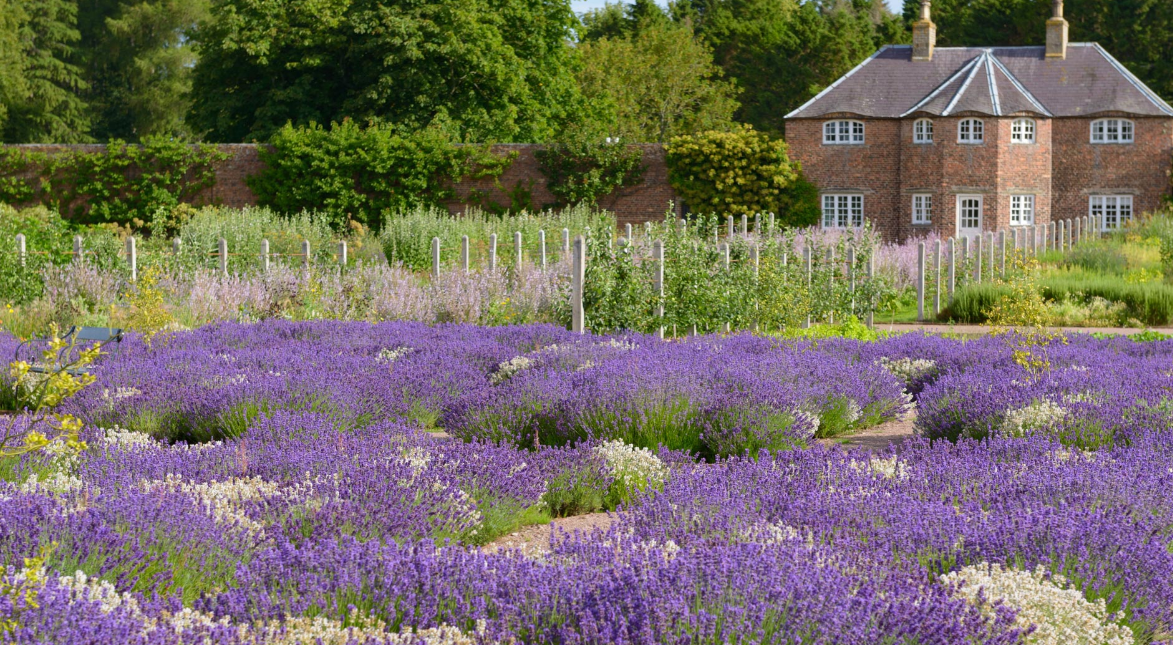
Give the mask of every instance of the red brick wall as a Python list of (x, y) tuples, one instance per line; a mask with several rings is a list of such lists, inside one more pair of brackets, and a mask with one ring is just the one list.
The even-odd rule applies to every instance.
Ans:
[[(600, 206), (615, 213), (620, 225), (662, 219), (671, 203), (675, 203), (679, 213), (679, 200), (668, 183), (664, 148), (656, 144), (641, 145), (646, 168), (641, 184), (618, 191), (600, 201)], [(499, 189), (492, 179), (462, 181), (454, 188), (459, 198), (446, 205), (454, 213), (464, 211), (469, 205), (467, 200), (474, 189), (484, 191), (488, 200), (507, 207), (511, 202), (506, 192), (518, 185), (531, 187), (533, 204), (539, 207), (555, 202), (546, 187), (544, 176), (540, 173), (533, 152), (540, 147), (532, 144), (494, 145), (495, 152), (517, 151), (518, 156), (515, 162), (497, 181), (504, 190)], [(217, 203), (232, 207), (255, 205), (258, 200), (246, 183), (246, 178), (264, 170), (256, 144), (222, 144), (217, 147), (232, 156), (216, 168), (216, 184), (193, 200), (199, 204)], [(30, 145), (26, 146), (4, 146), (49, 153), (61, 153), (69, 150), (102, 151), (105, 145)]]
[(1134, 213), (1139, 214), (1160, 208), (1164, 197), (1169, 193), (1171, 161), (1173, 157), (1173, 119), (1128, 117), (1135, 123), (1135, 144), (1090, 144), (1090, 128), (1094, 118), (1056, 119), (1054, 127), (1055, 150), (1054, 211), (1056, 219), (1067, 219), (1087, 215), (1089, 211), (1089, 194), (1130, 194), (1134, 196)]
[[(857, 192), (865, 195), (865, 215), (887, 239), (900, 239), (933, 231), (944, 236), (955, 235), (957, 194), (983, 194), (983, 229), (988, 231), (1008, 229), (1012, 194), (1035, 194), (1035, 224), (1087, 215), (1089, 194), (1133, 194), (1136, 214), (1159, 208), (1170, 187), (1170, 168), (1173, 163), (1173, 118), (1136, 118), (1135, 144), (1114, 145), (1090, 144), (1091, 118), (1067, 119), (1035, 118), (1036, 142), (1032, 145), (1011, 143), (1012, 117), (995, 118), (978, 115), (933, 117), (934, 143), (913, 144), (913, 119), (866, 119), (866, 143), (862, 145), (822, 145), (822, 126), (827, 121), (850, 116), (830, 115), (819, 119), (796, 119), (786, 123), (791, 157), (801, 162), (807, 175), (823, 192)], [(933, 223), (927, 226), (912, 226), (912, 194), (927, 193), (934, 195)], [(981, 145), (962, 144), (957, 141), (958, 123), (968, 116), (984, 120), (985, 140)]]

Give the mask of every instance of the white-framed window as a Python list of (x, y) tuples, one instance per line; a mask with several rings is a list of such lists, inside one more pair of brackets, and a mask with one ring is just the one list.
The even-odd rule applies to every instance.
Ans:
[(984, 142), (984, 122), (979, 119), (964, 119), (959, 123), (958, 130), (958, 143), (977, 144)]
[(1090, 214), (1098, 222), (1102, 231), (1116, 230), (1124, 226), (1133, 216), (1133, 195), (1091, 195), (1090, 200)]
[(1133, 143), (1135, 127), (1132, 121), (1124, 119), (1100, 119), (1093, 122), (1091, 126), (1091, 142), (1104, 144), (1123, 143)]
[(1033, 144), (1036, 140), (1036, 124), (1033, 119), (1025, 118), (1016, 119), (1012, 122), (1011, 139), (1011, 143), (1026, 144)]
[(865, 130), (863, 122), (851, 120), (826, 121), (823, 132), (823, 143), (832, 145), (861, 144), (865, 143)]
[(1010, 209), (1010, 226), (1029, 226), (1034, 224), (1035, 218), (1035, 195), (1012, 195)]
[(915, 225), (925, 225), (930, 224), (932, 220), (933, 198), (932, 194), (917, 194), (913, 196), (912, 223)]
[(933, 121), (929, 119), (919, 119), (914, 122), (914, 135), (913, 137), (914, 143), (921, 144), (933, 143)]
[(823, 228), (858, 228), (864, 226), (863, 195), (855, 194), (824, 194), (822, 200)]

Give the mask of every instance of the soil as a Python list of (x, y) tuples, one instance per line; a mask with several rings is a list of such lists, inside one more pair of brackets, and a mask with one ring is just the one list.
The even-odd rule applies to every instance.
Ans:
[(576, 532), (581, 534), (604, 533), (611, 525), (615, 516), (605, 513), (593, 513), (577, 516), (557, 519), (546, 525), (533, 525), (524, 527), (515, 532), (500, 538), (482, 547), (482, 552), (491, 553), (508, 549), (520, 549), (527, 555), (533, 556), (549, 552), (551, 545), (573, 536)]
[(881, 451), (893, 445), (899, 446), (907, 439), (914, 435), (914, 426), (916, 418), (916, 411), (912, 410), (899, 419), (881, 424), (852, 435), (843, 436), (818, 440), (825, 445), (838, 445), (848, 448), (860, 448), (871, 451)]

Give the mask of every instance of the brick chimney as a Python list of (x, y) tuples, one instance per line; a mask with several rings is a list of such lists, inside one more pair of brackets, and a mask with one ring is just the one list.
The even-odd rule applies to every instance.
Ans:
[(921, 15), (919, 20), (913, 24), (913, 46), (912, 61), (931, 61), (936, 43), (936, 27), (931, 18), (931, 2), (927, 0), (921, 0)]
[(1069, 24), (1063, 17), (1063, 0), (1053, 0), (1053, 16), (1046, 24), (1046, 58), (1065, 60), (1068, 42)]

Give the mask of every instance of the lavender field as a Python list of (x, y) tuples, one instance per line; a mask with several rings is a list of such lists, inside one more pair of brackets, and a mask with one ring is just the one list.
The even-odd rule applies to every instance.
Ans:
[[(83, 422), (80, 450), (53, 441), (43, 450), (0, 459), (0, 635), (15, 643), (834, 643), (867, 644), (1156, 643), (1173, 641), (1173, 363), (1173, 343), (1002, 335), (965, 341), (917, 334), (866, 342), (840, 339), (792, 341), (745, 335), (664, 341), (645, 335), (582, 336), (557, 327), (270, 321), (129, 338), (95, 363), (95, 380), (58, 407)], [(556, 540), (539, 552), (485, 548), (499, 538), (551, 518), (609, 512), (609, 528)], [(836, 446), (834, 441), (915, 413), (917, 437), (876, 453)], [(0, 417), (10, 433), (52, 432), (30, 414)], [(3, 336), (0, 351), (12, 353), (18, 341)]]

